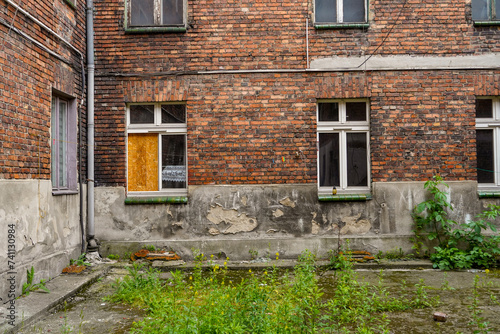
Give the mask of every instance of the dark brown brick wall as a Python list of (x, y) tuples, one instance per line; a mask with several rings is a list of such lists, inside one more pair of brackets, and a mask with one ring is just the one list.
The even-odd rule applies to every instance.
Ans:
[[(187, 101), (189, 185), (223, 184), (316, 183), (316, 99), (335, 98), (369, 98), (371, 108), (371, 181), (423, 181), (438, 172), (450, 180), (475, 180), (474, 104), (476, 95), (498, 95), (499, 71), (442, 70), (350, 72), (302, 72), (306, 65), (305, 21), (309, 16), (309, 55), (311, 60), (336, 56), (364, 56), (377, 51), (376, 55), (431, 55), (450, 56), (491, 54), (499, 51), (499, 27), (475, 27), (471, 21), (470, 0), (446, 0), (370, 1), (370, 28), (317, 30), (313, 26), (313, 1), (189, 1), (187, 33), (126, 34), (123, 28), (123, 0), (97, 1), (96, 22), (97, 69), (96, 176), (97, 185), (126, 185), (126, 143), (125, 110), (126, 102)], [(204, 71), (231, 70), (284, 70), (289, 71), (236, 73), (199, 73)]]
[[(56, 89), (77, 98), (79, 103), (82, 96), (80, 58), (77, 54), (20, 12), (4, 1), (0, 0), (0, 178), (9, 179), (50, 179), (50, 117), (52, 89)], [(75, 10), (62, 0), (48, 1), (49, 0), (29, 1), (20, 2), (21, 7), (47, 26), (69, 41), (85, 55), (84, 46), (85, 21), (82, 1), (77, 1), (79, 7)], [(59, 60), (6, 26), (13, 22), (16, 28), (47, 47), (67, 60), (68, 64)]]

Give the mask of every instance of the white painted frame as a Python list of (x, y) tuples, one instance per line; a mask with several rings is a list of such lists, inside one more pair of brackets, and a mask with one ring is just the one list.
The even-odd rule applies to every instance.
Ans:
[[(340, 185), (336, 189), (338, 194), (365, 194), (370, 192), (371, 177), (370, 156), (370, 125), (369, 100), (365, 99), (331, 99), (327, 100), (318, 100), (317, 107), (317, 181), (319, 194), (332, 194), (333, 187), (329, 187), (320, 186), (320, 167), (319, 144), (319, 139), (320, 133), (339, 133), (339, 154), (340, 164), (339, 168), (340, 180)], [(347, 187), (347, 133), (366, 133), (367, 145), (367, 182), (368, 186), (364, 187)], [(347, 121), (346, 116), (346, 102), (366, 102), (366, 121)], [(339, 104), (339, 121), (335, 122), (323, 122), (319, 121), (319, 103), (333, 103)]]
[(500, 169), (500, 154), (498, 154), (500, 147), (500, 97), (493, 97), (477, 97), (477, 99), (488, 99), (492, 100), (492, 118), (476, 118), (476, 130), (487, 130), (485, 129), (493, 130), (493, 139), (494, 161), (494, 183), (478, 183), (478, 189), (483, 190), (498, 190), (500, 187), (500, 179), (499, 175)]

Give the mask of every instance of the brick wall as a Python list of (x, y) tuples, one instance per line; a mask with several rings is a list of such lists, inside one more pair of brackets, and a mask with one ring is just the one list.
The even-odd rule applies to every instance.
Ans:
[[(370, 1), (369, 28), (316, 30), (313, 26), (313, 1), (189, 1), (187, 33), (125, 34), (123, 26), (123, 0), (98, 1), (96, 21), (97, 93), (96, 118), (96, 179), (98, 185), (126, 185), (126, 139), (125, 110), (127, 102), (187, 101), (189, 185), (222, 184), (316, 183), (316, 99), (335, 98), (369, 98), (371, 110), (371, 181), (409, 181), (424, 180), (438, 172), (453, 180), (475, 180), (475, 155), (474, 104), (476, 95), (497, 95), (499, 71), (444, 70), (349, 72), (306, 72), (305, 22), (309, 16), (309, 60), (339, 56), (343, 57), (369, 55), (377, 50), (377, 55), (430, 55), (437, 56), (485, 55), (499, 51), (499, 27), (476, 27), (472, 24), (470, 1)], [(229, 73), (230, 70), (250, 70), (246, 73)], [(201, 73), (220, 70), (225, 73)]]
[[(51, 99), (53, 88), (77, 98), (79, 103), (82, 96), (80, 59), (77, 54), (20, 12), (4, 1), (0, 1), (0, 156), (0, 179), (50, 179), (50, 121)], [(23, 1), (20, 6), (44, 24), (69, 41), (84, 54), (85, 32), (83, 2), (77, 1), (78, 6), (76, 10), (62, 0), (51, 1), (43, 0), (41, 1)], [(56, 58), (15, 31), (7, 27), (13, 22), (15, 28), (44, 45), (52, 51), (62, 57), (65, 61)]]

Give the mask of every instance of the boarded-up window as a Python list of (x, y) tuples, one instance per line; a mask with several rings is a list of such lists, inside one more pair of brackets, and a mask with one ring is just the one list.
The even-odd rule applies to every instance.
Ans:
[(184, 104), (163, 104), (157, 104), (129, 105), (128, 110), (128, 192), (158, 192), (182, 189), (186, 189), (187, 185), (186, 131), (186, 109)]

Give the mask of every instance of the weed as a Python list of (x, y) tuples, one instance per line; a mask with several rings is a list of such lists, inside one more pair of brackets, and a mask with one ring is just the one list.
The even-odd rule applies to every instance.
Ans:
[(471, 311), (471, 320), (468, 324), (474, 326), (473, 333), (488, 333), (489, 331), (488, 327), (488, 323), (481, 315), (482, 311), (479, 308), (479, 296), (480, 296), (478, 284), (479, 276), (475, 275), (473, 288), (472, 293), (472, 304), (468, 307)]
[(120, 258), (120, 256), (115, 254), (111, 254), (107, 256), (108, 259), (113, 260), (119, 260)]
[(22, 295), (28, 295), (32, 291), (38, 290), (39, 289), (45, 292), (50, 293), (50, 290), (45, 286), (46, 282), (47, 281), (43, 279), (38, 283), (34, 284), (33, 282), (34, 278), (34, 267), (32, 266), (30, 270), (27, 270), (27, 282), (23, 284), (22, 289)]
[(155, 252), (157, 249), (154, 245), (150, 244), (151, 245), (143, 245), (142, 248), (147, 250), (151, 252)]
[(88, 266), (92, 265), (88, 262), (86, 262), (86, 253), (82, 253), (78, 258), (77, 260), (71, 259), (70, 260), (70, 265), (83, 266)]
[(251, 260), (253, 260), (257, 259), (258, 255), (258, 251), (254, 250), (255, 249), (250, 249), (249, 252)]

